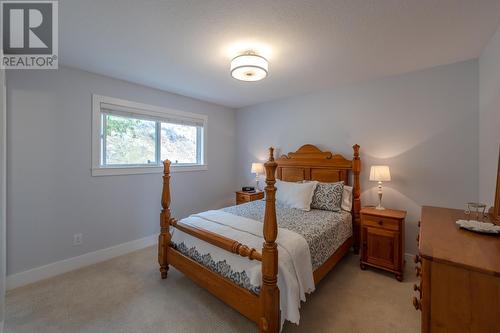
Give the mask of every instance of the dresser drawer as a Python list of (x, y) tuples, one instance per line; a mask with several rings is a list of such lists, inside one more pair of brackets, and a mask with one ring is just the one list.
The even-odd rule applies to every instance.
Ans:
[(400, 222), (399, 220), (382, 217), (379, 217), (367, 215), (362, 215), (363, 224), (369, 226), (382, 228), (395, 231), (399, 231), (400, 229)]

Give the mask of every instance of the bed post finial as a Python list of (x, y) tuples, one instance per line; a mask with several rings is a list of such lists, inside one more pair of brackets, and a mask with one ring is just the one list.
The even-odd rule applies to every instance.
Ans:
[(170, 244), (170, 240), (171, 236), (169, 232), (169, 227), (171, 218), (170, 205), (171, 200), (170, 195), (170, 167), (171, 163), (168, 159), (163, 162), (164, 168), (163, 183), (162, 196), (161, 200), (162, 210), (160, 216), (160, 225), (161, 229), (158, 241), (158, 260), (160, 267), (161, 278), (163, 279), (167, 278), (167, 273), (169, 268), (168, 265), (167, 251)]
[(278, 251), (276, 241), (278, 231), (276, 215), (275, 200), (276, 188), (274, 185), (276, 182), (275, 176), (277, 165), (274, 159), (274, 147), (269, 147), (269, 160), (265, 163), (266, 175), (266, 201), (263, 232), (265, 241), (263, 245), (262, 256), (262, 285), (260, 294), (262, 305), (262, 315), (260, 325), (260, 332), (273, 333), (278, 333), (280, 327), (279, 290), (277, 285), (278, 263)]
[(269, 147), (269, 161), (275, 161), (274, 156), (274, 147)]
[(360, 212), (361, 208), (360, 193), (361, 193), (360, 186), (361, 161), (359, 156), (359, 152), (360, 146), (356, 144), (353, 147), (353, 159), (352, 163), (353, 177), (353, 205), (352, 209), (353, 219), (354, 243), (353, 247), (356, 254), (359, 253), (360, 241)]
[(357, 158), (359, 161), (359, 150), (360, 146), (357, 144), (356, 143), (353, 147), (353, 150), (354, 154), (353, 154), (355, 159)]

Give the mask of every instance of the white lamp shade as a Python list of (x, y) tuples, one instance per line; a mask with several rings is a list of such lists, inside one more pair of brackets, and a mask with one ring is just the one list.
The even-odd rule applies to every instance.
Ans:
[(263, 79), (267, 76), (268, 72), (268, 61), (264, 58), (258, 55), (252, 54), (246, 54), (235, 57), (231, 62), (231, 74), (233, 78), (243, 81), (258, 81)]
[(252, 163), (251, 169), (251, 173), (257, 174), (261, 174), (264, 173), (264, 168), (263, 163)]
[(389, 166), (383, 165), (373, 165), (375, 166), (371, 166), (370, 175), (369, 181), (390, 181), (391, 179), (390, 173)]

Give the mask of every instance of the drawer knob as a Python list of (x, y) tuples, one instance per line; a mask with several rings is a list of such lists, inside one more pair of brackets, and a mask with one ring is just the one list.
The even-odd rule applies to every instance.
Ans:
[(421, 274), (421, 268), (419, 267), (415, 267), (416, 275), (418, 278)]
[(414, 260), (414, 261), (416, 264), (421, 263), (421, 259), (419, 255), (415, 255)]
[(421, 310), (421, 302), (415, 297), (413, 297), (413, 304), (416, 310)]
[(383, 225), (383, 220), (379, 220), (378, 223), (379, 225)]
[(414, 291), (416, 291), (421, 292), (421, 288), (420, 285), (414, 284), (414, 289), (413, 287)]

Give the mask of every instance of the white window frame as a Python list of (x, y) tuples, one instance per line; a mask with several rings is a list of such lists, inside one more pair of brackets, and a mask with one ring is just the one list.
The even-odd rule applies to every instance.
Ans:
[(160, 165), (155, 165), (149, 166), (145, 165), (137, 166), (101, 166), (101, 137), (102, 105), (114, 105), (119, 109), (139, 115), (147, 116), (165, 120), (174, 118), (178, 120), (195, 121), (203, 123), (202, 140), (201, 148), (202, 164), (188, 165), (178, 165), (172, 164), (171, 168), (171, 172), (201, 171), (208, 169), (207, 160), (207, 130), (208, 117), (205, 115), (175, 110), (157, 106), (134, 102), (122, 99), (92, 94), (92, 166), (91, 170), (92, 176), (126, 175), (135, 174), (139, 174), (162, 173), (164, 167)]

